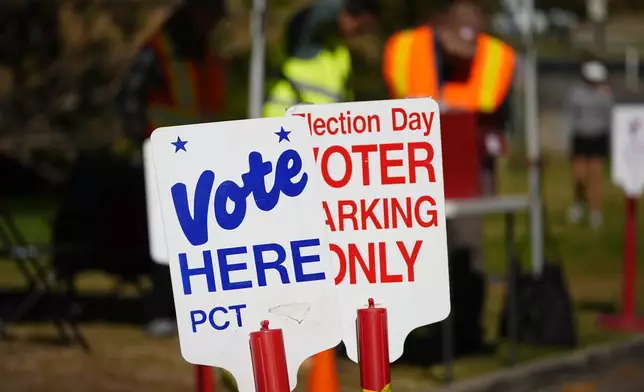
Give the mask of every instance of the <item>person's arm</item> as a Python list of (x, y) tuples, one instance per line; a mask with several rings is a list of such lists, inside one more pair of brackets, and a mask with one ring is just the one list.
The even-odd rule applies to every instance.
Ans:
[(489, 132), (502, 133), (511, 133), (512, 131), (508, 130), (508, 123), (511, 121), (514, 109), (514, 105), (512, 91), (509, 91), (504, 100), (498, 108), (494, 112), (488, 113), (478, 113), (480, 131), (484, 134)]
[(514, 105), (513, 86), (510, 86), (509, 90), (505, 96), (503, 101), (497, 109), (492, 113), (479, 115), (479, 124), (483, 145), (483, 154), (484, 164), (491, 164), (491, 160), (503, 153), (508, 147), (505, 141), (514, 131), (512, 124), (512, 117), (514, 110)]
[(157, 57), (154, 51), (151, 47), (146, 46), (136, 56), (128, 74), (125, 79), (120, 92), (117, 103), (126, 136), (139, 146), (147, 136), (147, 127), (148, 123), (147, 110), (147, 104), (148, 94), (151, 88), (156, 84), (160, 82), (161, 78), (158, 68)]

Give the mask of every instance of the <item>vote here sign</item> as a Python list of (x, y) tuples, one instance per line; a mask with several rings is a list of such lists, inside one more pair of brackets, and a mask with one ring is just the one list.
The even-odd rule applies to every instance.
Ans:
[(283, 330), (291, 387), (295, 387), (298, 367), (309, 356), (337, 345), (341, 340), (341, 327), (331, 268), (328, 235), (320, 199), (320, 185), (306, 120), (286, 117), (159, 128), (152, 134), (151, 141), (169, 260), (182, 354), (188, 362), (225, 368), (235, 376), (241, 392), (255, 391), (249, 345), (249, 333), (260, 329), (261, 320), (269, 320), (271, 328)]
[(323, 182), (322, 201), (325, 223), (330, 233), (329, 237), (343, 326), (343, 337), (350, 358), (357, 363), (356, 328), (356, 310), (367, 305), (368, 298), (373, 297), (376, 303), (388, 309), (388, 321), (390, 358), (393, 362), (402, 355), (405, 337), (415, 328), (442, 320), (448, 316), (450, 308), (441, 143), (438, 105), (434, 100), (427, 98), (318, 105), (298, 105), (289, 109), (288, 114), (304, 118), (308, 124), (314, 147), (314, 154)]

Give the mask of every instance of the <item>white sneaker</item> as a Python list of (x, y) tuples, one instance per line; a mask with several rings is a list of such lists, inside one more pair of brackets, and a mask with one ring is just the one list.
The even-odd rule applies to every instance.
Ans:
[(149, 336), (156, 338), (163, 338), (173, 336), (176, 332), (176, 320), (163, 318), (159, 318), (153, 320), (146, 326), (145, 331)]
[(581, 204), (574, 204), (569, 208), (568, 213), (568, 219), (570, 223), (575, 223), (573, 224), (579, 223), (582, 219), (584, 215), (584, 210)]
[(590, 228), (596, 231), (597, 230), (601, 227), (603, 219), (602, 216), (603, 215), (599, 212), (595, 211), (590, 214), (589, 221)]

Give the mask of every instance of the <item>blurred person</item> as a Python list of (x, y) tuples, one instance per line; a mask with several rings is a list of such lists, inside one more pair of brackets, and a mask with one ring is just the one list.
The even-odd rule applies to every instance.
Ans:
[[(210, 48), (209, 35), (213, 29), (226, 15), (225, 0), (185, 0), (139, 51), (125, 80), (119, 99), (126, 136), (116, 142), (114, 148), (119, 153), (132, 157), (140, 173), (140, 181), (143, 181), (143, 172), (140, 166), (143, 141), (158, 127), (213, 121), (222, 113), (224, 86), (224, 62)], [(169, 270), (169, 266), (154, 264), (152, 275), (152, 291), (149, 306), (151, 321), (146, 327), (146, 332), (153, 337), (163, 337), (173, 335), (176, 329), (175, 314)]]
[[(379, 0), (318, 0), (312, 4), (298, 11), (289, 22), (285, 33), (286, 59), (282, 64), (276, 81), (268, 90), (267, 99), (263, 108), (263, 117), (283, 117), (288, 108), (299, 103), (325, 104), (353, 100), (353, 93), (350, 83), (352, 69), (351, 54), (345, 42), (349, 39), (368, 32), (374, 28), (380, 11)], [(312, 366), (314, 356), (303, 363), (305, 368)]]
[(608, 155), (611, 121), (611, 114), (614, 101), (613, 95), (607, 84), (607, 71), (604, 65), (598, 61), (588, 61), (583, 64), (581, 70), (581, 81), (570, 89), (565, 105), (565, 109), (572, 138), (571, 146), (574, 201), (568, 212), (569, 222), (578, 223), (584, 216), (587, 209), (590, 227), (596, 230), (602, 226), (602, 191), (604, 162)]
[(511, 93), (516, 63), (516, 52), (502, 41), (483, 32), (484, 22), (481, 10), (473, 2), (465, 0), (455, 0), (445, 14), (435, 18), (435, 23), (396, 33), (389, 38), (385, 46), (383, 75), (390, 93), (390, 98), (401, 98), (419, 96), (430, 96), (436, 98), (443, 110), (458, 110), (476, 113), (481, 131), (482, 165), (482, 193), (489, 195), (494, 193), (496, 161), (503, 144), (503, 131), (509, 121), (511, 113)]
[[(490, 196), (496, 193), (496, 176), (497, 158), (502, 152), (505, 144), (503, 135), (511, 116), (511, 94), (516, 64), (516, 52), (504, 42), (484, 32), (484, 18), (481, 10), (473, 1), (452, 1), (444, 14), (436, 15), (424, 25), (395, 33), (386, 42), (383, 61), (383, 74), (391, 98), (399, 99), (409, 97), (432, 97), (437, 100), (442, 112), (463, 111), (476, 114), (480, 134), (478, 142), (481, 153), (480, 185), (483, 195)], [(485, 288), (483, 260), (483, 219), (479, 217), (449, 219), (447, 226), (450, 252), (456, 252), (453, 259), (468, 265), (457, 269), (473, 275), (467, 284), (469, 292), (478, 301), (469, 301), (467, 305), (475, 308), (470, 311), (479, 323), (479, 331), (472, 332), (471, 337), (462, 337), (463, 341), (470, 339), (473, 347), (482, 344), (481, 322)]]
[(277, 82), (269, 89), (263, 111), (265, 117), (283, 116), (288, 108), (297, 103), (312, 103), (319, 104), (341, 102), (353, 99), (353, 93), (349, 84), (352, 68), (350, 51), (346, 45), (346, 40), (369, 31), (374, 27), (380, 9), (378, 0), (320, 0), (298, 11), (288, 24), (286, 35), (286, 48), (287, 58), (281, 67)]

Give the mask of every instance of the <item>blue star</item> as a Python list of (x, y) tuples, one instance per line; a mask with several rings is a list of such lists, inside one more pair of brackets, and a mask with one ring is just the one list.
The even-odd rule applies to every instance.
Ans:
[(283, 127), (282, 126), (279, 132), (275, 132), (275, 134), (279, 136), (279, 140), (278, 143), (279, 143), (284, 140), (290, 142), (290, 140), (288, 136), (291, 132), (292, 131), (285, 131)]
[(181, 150), (188, 152), (187, 151), (185, 147), (185, 146), (187, 143), (187, 141), (182, 141), (179, 136), (176, 141), (177, 142), (171, 142), (171, 144), (175, 146), (175, 153), (176, 153)]

